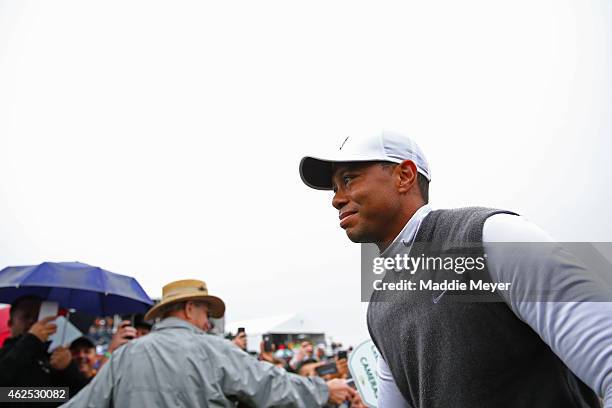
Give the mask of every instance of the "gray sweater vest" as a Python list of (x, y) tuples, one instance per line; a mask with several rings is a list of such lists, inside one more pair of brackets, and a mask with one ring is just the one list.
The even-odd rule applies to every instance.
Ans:
[[(530, 327), (519, 319), (500, 297), (496, 302), (474, 302), (463, 293), (447, 292), (443, 294), (429, 291), (374, 291), (370, 301), (367, 317), (370, 334), (389, 367), (400, 392), (414, 408), (446, 407), (459, 408), (542, 407), (552, 408), (575, 407), (600, 407), (599, 401), (595, 394), (571, 372)], [(483, 208), (465, 208), (461, 209), (432, 211), (422, 222), (411, 250), (411, 256), (423, 254), (427, 256), (469, 253), (473, 256), (483, 256), (482, 233), (484, 223), (490, 215), (510, 212)], [(426, 279), (457, 278), (465, 282), (471, 279), (488, 279), (486, 268), (479, 276), (471, 272), (453, 276), (437, 274), (430, 270), (414, 273), (412, 280)], [(387, 273), (383, 281), (398, 279), (395, 273)]]

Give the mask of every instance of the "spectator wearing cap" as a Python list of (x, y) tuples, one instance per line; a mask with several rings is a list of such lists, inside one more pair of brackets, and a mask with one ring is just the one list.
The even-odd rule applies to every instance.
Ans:
[(96, 348), (93, 342), (88, 337), (80, 337), (73, 341), (70, 346), (70, 350), (72, 354), (72, 359), (75, 364), (82, 375), (90, 381), (97, 373), (95, 366), (97, 359)]
[(162, 300), (146, 314), (145, 319), (161, 318), (148, 335), (129, 342), (114, 351), (110, 358), (86, 388), (65, 406), (70, 408), (79, 407), (144, 406), (167, 407), (234, 407), (236, 401), (257, 407), (285, 406), (290, 407), (320, 407), (329, 402), (338, 404), (348, 399), (353, 399), (356, 393), (342, 380), (325, 381), (319, 378), (304, 378), (255, 359), (240, 350), (227, 340), (207, 333), (210, 326), (209, 317), (221, 318), (224, 314), (225, 304), (220, 298), (208, 294), (206, 284), (199, 280), (181, 280), (170, 283), (163, 288)]
[[(37, 321), (42, 298), (34, 296), (23, 296), (12, 302), (8, 324), (11, 330), (11, 337), (7, 339), (0, 351), (0, 386), (35, 387), (69, 387), (72, 396), (88, 382), (77, 368), (76, 364), (71, 361), (70, 351), (64, 347), (59, 347), (50, 354), (47, 352), (49, 336), (56, 332), (57, 327), (52, 321), (55, 317), (47, 317)], [(36, 407), (55, 406), (59, 403), (42, 403), (37, 403)], [(17, 403), (16, 406), (23, 407), (22, 403)], [(2, 406), (11, 406), (7, 404)]]

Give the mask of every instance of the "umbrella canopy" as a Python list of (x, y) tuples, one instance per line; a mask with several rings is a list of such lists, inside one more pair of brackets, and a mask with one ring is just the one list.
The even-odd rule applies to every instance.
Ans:
[(36, 295), (46, 300), (59, 302), (60, 307), (69, 308), (92, 315), (105, 316), (124, 313), (144, 313), (153, 303), (141, 286), (134, 278), (118, 274), (93, 266), (77, 262), (63, 262), (59, 263), (45, 262), (39, 265), (6, 267), (0, 273), (0, 303), (10, 303), (19, 297), (26, 295)]

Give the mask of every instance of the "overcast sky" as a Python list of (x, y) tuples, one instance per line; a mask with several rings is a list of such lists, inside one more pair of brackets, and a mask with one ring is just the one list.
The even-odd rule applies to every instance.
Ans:
[(612, 3), (606, 0), (432, 1), (132, 1), (0, 1), (0, 266), (77, 260), (136, 277), (151, 296), (160, 296), (162, 284), (181, 278), (205, 279), (211, 292), (226, 299), (228, 321), (297, 311), (317, 323), (335, 339), (355, 343), (366, 338), (364, 306), (359, 300), (359, 247), (346, 239), (331, 204), (331, 193), (309, 190), (300, 180), (297, 166), (302, 155), (325, 148), (334, 149), (353, 131), (368, 129), (398, 130), (411, 136), (422, 146), (432, 168), (431, 199), (434, 208), (481, 205), (512, 209), (527, 216), (562, 241), (612, 241), (611, 193), (612, 111)]

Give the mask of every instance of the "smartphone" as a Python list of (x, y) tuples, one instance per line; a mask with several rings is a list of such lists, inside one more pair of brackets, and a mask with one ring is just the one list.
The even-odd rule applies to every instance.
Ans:
[(58, 316), (59, 306), (58, 302), (52, 301), (43, 301), (40, 306), (38, 318), (38, 321), (46, 317), (54, 316), (52, 317)]
[[(132, 314), (130, 317), (130, 321), (129, 326), (134, 327), (135, 327), (135, 314)], [(123, 337), (129, 340), (132, 340), (136, 337), (132, 336), (125, 336)], [(127, 325), (123, 325), (124, 328)]]
[(113, 325), (112, 332), (113, 334), (116, 333), (119, 328), (119, 326), (122, 321), (121, 316), (117, 315), (114, 315), (113, 318)]
[(339, 371), (337, 371), (337, 367), (335, 362), (334, 362), (316, 367), (315, 370), (317, 373), (317, 375), (322, 376), (330, 374), (335, 374)]
[(265, 335), (263, 336), (264, 346), (264, 351), (267, 352), (271, 352), (273, 351), (273, 347), (272, 340), (270, 335)]
[(346, 359), (347, 357), (347, 352), (346, 350), (342, 350), (338, 352), (338, 359)]
[[(113, 318), (113, 328), (112, 333), (114, 334), (122, 327), (130, 325), (130, 323), (124, 324), (123, 323), (124, 319), (119, 315), (114, 315)], [(125, 336), (126, 339), (131, 340), (133, 339), (133, 336)]]

